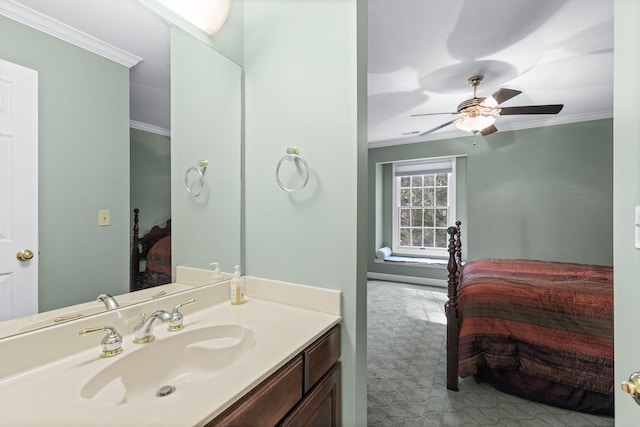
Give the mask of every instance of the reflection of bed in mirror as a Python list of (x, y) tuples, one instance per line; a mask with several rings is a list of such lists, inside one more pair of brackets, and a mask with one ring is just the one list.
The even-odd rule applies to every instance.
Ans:
[(164, 284), (171, 283), (172, 279), (171, 272), (171, 219), (167, 220), (164, 226), (156, 225), (152, 227), (150, 231), (143, 236), (139, 238), (139, 208), (134, 209), (134, 219), (132, 240), (131, 261), (131, 268), (130, 291), (134, 291), (153, 287)]

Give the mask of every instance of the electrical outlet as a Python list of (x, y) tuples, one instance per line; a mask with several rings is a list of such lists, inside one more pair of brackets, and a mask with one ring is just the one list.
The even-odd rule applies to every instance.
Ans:
[(101, 226), (106, 226), (110, 225), (110, 211), (108, 210), (99, 210), (98, 213), (98, 225)]

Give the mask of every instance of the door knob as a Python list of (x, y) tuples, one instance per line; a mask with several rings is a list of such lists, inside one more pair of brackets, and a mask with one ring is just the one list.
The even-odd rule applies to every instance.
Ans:
[(31, 250), (27, 249), (23, 249), (25, 250), (20, 250), (16, 255), (17, 259), (21, 261), (25, 261), (29, 260), (33, 258), (34, 254)]
[(630, 376), (628, 381), (624, 381), (622, 384), (622, 390), (627, 393), (632, 395), (636, 403), (640, 405), (640, 372), (635, 372)]

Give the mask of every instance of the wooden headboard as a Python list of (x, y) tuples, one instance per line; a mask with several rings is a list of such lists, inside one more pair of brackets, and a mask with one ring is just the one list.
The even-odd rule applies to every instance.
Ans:
[(164, 227), (157, 226), (153, 226), (149, 232), (142, 237), (139, 237), (139, 208), (134, 208), (134, 216), (132, 236), (131, 263), (130, 291), (138, 290), (141, 272), (140, 269), (140, 261), (146, 259), (148, 252), (155, 243), (164, 238), (171, 235), (171, 219), (167, 220)]

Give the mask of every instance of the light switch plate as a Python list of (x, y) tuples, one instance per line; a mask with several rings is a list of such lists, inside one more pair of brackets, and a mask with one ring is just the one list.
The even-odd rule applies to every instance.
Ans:
[(110, 225), (110, 211), (108, 210), (99, 210), (98, 213), (98, 225), (101, 226), (106, 226)]

